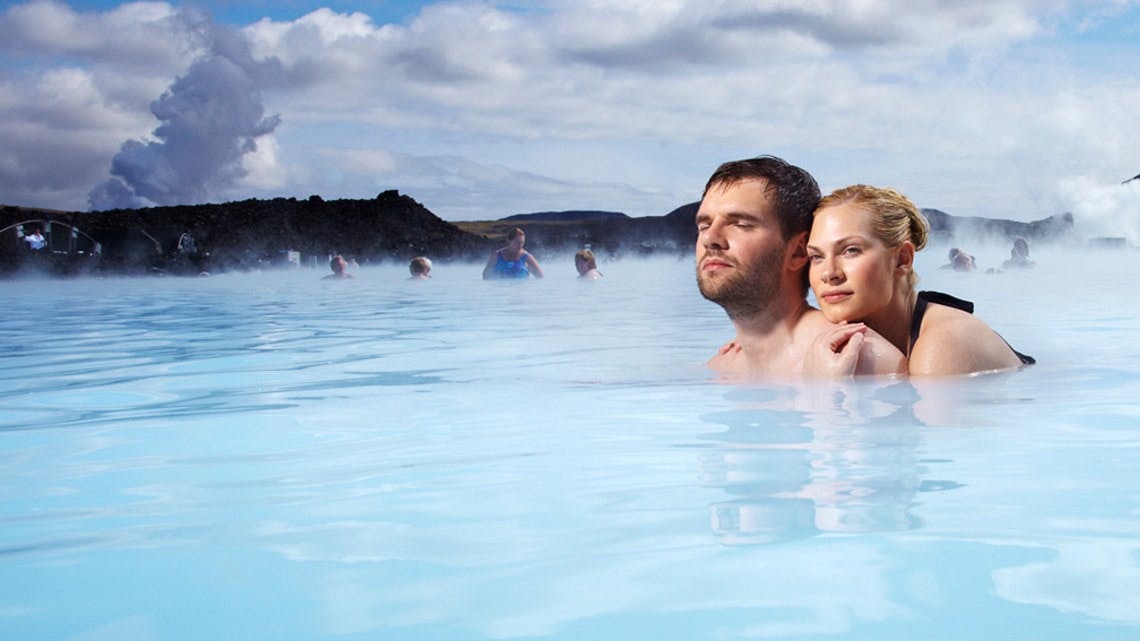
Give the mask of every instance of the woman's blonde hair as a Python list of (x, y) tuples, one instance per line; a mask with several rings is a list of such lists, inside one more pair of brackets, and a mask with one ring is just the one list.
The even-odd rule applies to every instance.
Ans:
[[(929, 222), (912, 201), (901, 193), (893, 189), (857, 184), (836, 190), (822, 199), (816, 209), (816, 213), (825, 208), (850, 203), (863, 207), (873, 215), (872, 228), (876, 236), (889, 248), (893, 249), (910, 240), (916, 252), (927, 244), (929, 233)], [(913, 286), (917, 279), (917, 274), (912, 270), (909, 277), (909, 283)]]

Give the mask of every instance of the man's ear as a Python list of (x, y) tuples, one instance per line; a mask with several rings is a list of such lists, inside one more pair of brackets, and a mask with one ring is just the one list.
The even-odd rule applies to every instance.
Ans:
[(916, 252), (913, 243), (909, 240), (904, 242), (899, 246), (896, 261), (896, 269), (900, 270), (904, 274), (913, 272)]
[(793, 236), (788, 242), (785, 254), (785, 263), (790, 271), (798, 271), (804, 268), (808, 261), (806, 246), (808, 236), (807, 232), (802, 232)]

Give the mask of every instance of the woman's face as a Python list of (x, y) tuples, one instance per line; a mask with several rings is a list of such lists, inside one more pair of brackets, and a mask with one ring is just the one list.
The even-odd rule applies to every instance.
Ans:
[(809, 260), (809, 281), (821, 309), (829, 321), (863, 321), (887, 307), (893, 296), (896, 285), (898, 249), (887, 248), (872, 230), (872, 213), (863, 206), (851, 202), (818, 210), (815, 214), (807, 248)]
[(520, 251), (524, 247), (525, 241), (525, 235), (521, 234), (515, 237), (509, 241), (509, 247), (514, 251)]
[(575, 259), (575, 263), (578, 274), (583, 274), (587, 272), (590, 268), (589, 263), (586, 259), (578, 255)]

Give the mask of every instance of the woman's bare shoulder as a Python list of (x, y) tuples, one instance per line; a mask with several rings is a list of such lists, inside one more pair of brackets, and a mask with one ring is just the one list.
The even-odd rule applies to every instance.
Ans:
[(940, 305), (928, 308), (918, 339), (912, 347), (909, 361), (910, 375), (958, 375), (1011, 368), (1019, 365), (1020, 361), (1003, 339), (981, 319), (964, 311)]

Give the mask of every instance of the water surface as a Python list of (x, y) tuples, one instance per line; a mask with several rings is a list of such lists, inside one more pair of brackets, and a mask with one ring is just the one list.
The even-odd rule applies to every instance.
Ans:
[[(543, 260), (548, 279), (521, 283), (482, 282), (477, 265), (437, 265), (429, 282), (407, 282), (404, 266), (364, 267), (351, 282), (328, 282), (312, 270), (186, 278), (1, 281), (0, 363), (0, 638), (7, 639), (1035, 639), (1132, 639), (1140, 636), (1140, 402), (1140, 308), (1119, 277), (1140, 269), (1134, 251), (1082, 255), (1034, 248), (1034, 271), (962, 274), (935, 269), (945, 251), (922, 254), (922, 285), (974, 300), (979, 314), (1040, 364), (1021, 372), (919, 385), (895, 381), (793, 385), (724, 385), (701, 366), (732, 330), (723, 312), (696, 293), (691, 259), (603, 262), (601, 282), (577, 282), (570, 258)], [(998, 248), (981, 265), (1001, 263)]]

